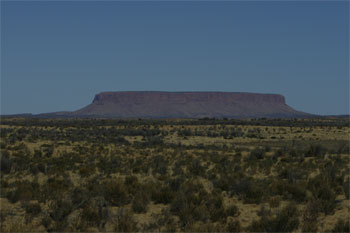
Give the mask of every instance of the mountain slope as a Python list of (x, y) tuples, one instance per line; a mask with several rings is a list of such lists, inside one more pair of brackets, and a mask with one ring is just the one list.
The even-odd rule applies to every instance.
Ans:
[(222, 117), (233, 118), (264, 117), (306, 117), (311, 115), (309, 114), (297, 111), (287, 105), (284, 96), (275, 94), (238, 93), (234, 92), (167, 92), (145, 91), (137, 91), (135, 92), (103, 92), (96, 95), (92, 103), (85, 107), (69, 114), (71, 116), (80, 117), (105, 117), (128, 118), (191, 118), (214, 117), (218, 118)]

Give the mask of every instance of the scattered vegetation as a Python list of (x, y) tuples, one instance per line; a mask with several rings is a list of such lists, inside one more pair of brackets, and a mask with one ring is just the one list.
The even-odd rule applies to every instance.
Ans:
[(1, 175), (0, 203), (1, 209), (1, 232), (63, 232), (116, 231), (121, 232), (150, 231), (173, 232), (177, 231), (198, 232), (210, 231), (227, 232), (349, 232), (349, 213), (350, 169), (349, 138), (350, 129), (348, 119), (261, 119), (239, 120), (227, 119), (165, 120), (61, 119), (33, 119), (3, 118), (0, 125)]

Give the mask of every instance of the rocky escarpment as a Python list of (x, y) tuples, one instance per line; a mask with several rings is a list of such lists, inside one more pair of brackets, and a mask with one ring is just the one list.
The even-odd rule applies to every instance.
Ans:
[(134, 92), (104, 92), (96, 95), (91, 104), (79, 110), (72, 113), (72, 115), (77, 116), (105, 117), (128, 118), (191, 118), (214, 117), (219, 118), (223, 117), (232, 118), (265, 117), (303, 117), (308, 116), (308, 114), (297, 111), (287, 105), (284, 96), (276, 94), (237, 93), (233, 92), (173, 92), (138, 91)]

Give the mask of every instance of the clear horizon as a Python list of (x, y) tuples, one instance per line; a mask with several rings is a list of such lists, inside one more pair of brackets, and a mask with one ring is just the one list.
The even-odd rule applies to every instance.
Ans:
[(57, 2), (1, 1), (1, 114), (41, 113), (77, 110), (91, 103), (96, 93), (108, 91), (206, 91), (263, 93), (280, 94), (284, 96), (288, 105), (299, 111), (323, 115), (340, 115), (349, 114), (349, 1), (328, 2), (270, 1), (249, 2), (231, 1), (212, 2), (204, 1), (182, 2), (136, 2), (106, 1), (102, 2), (88, 1)]

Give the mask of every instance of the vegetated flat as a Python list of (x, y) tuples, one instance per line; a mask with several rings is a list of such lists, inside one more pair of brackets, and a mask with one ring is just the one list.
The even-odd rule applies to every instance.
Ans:
[(2, 118), (1, 126), (1, 232), (50, 231), (69, 232), (86, 231), (217, 231), (314, 232), (349, 231), (349, 120), (333, 118), (321, 119), (284, 119), (220, 120), (211, 119), (175, 120), (37, 119), (18, 119)]

